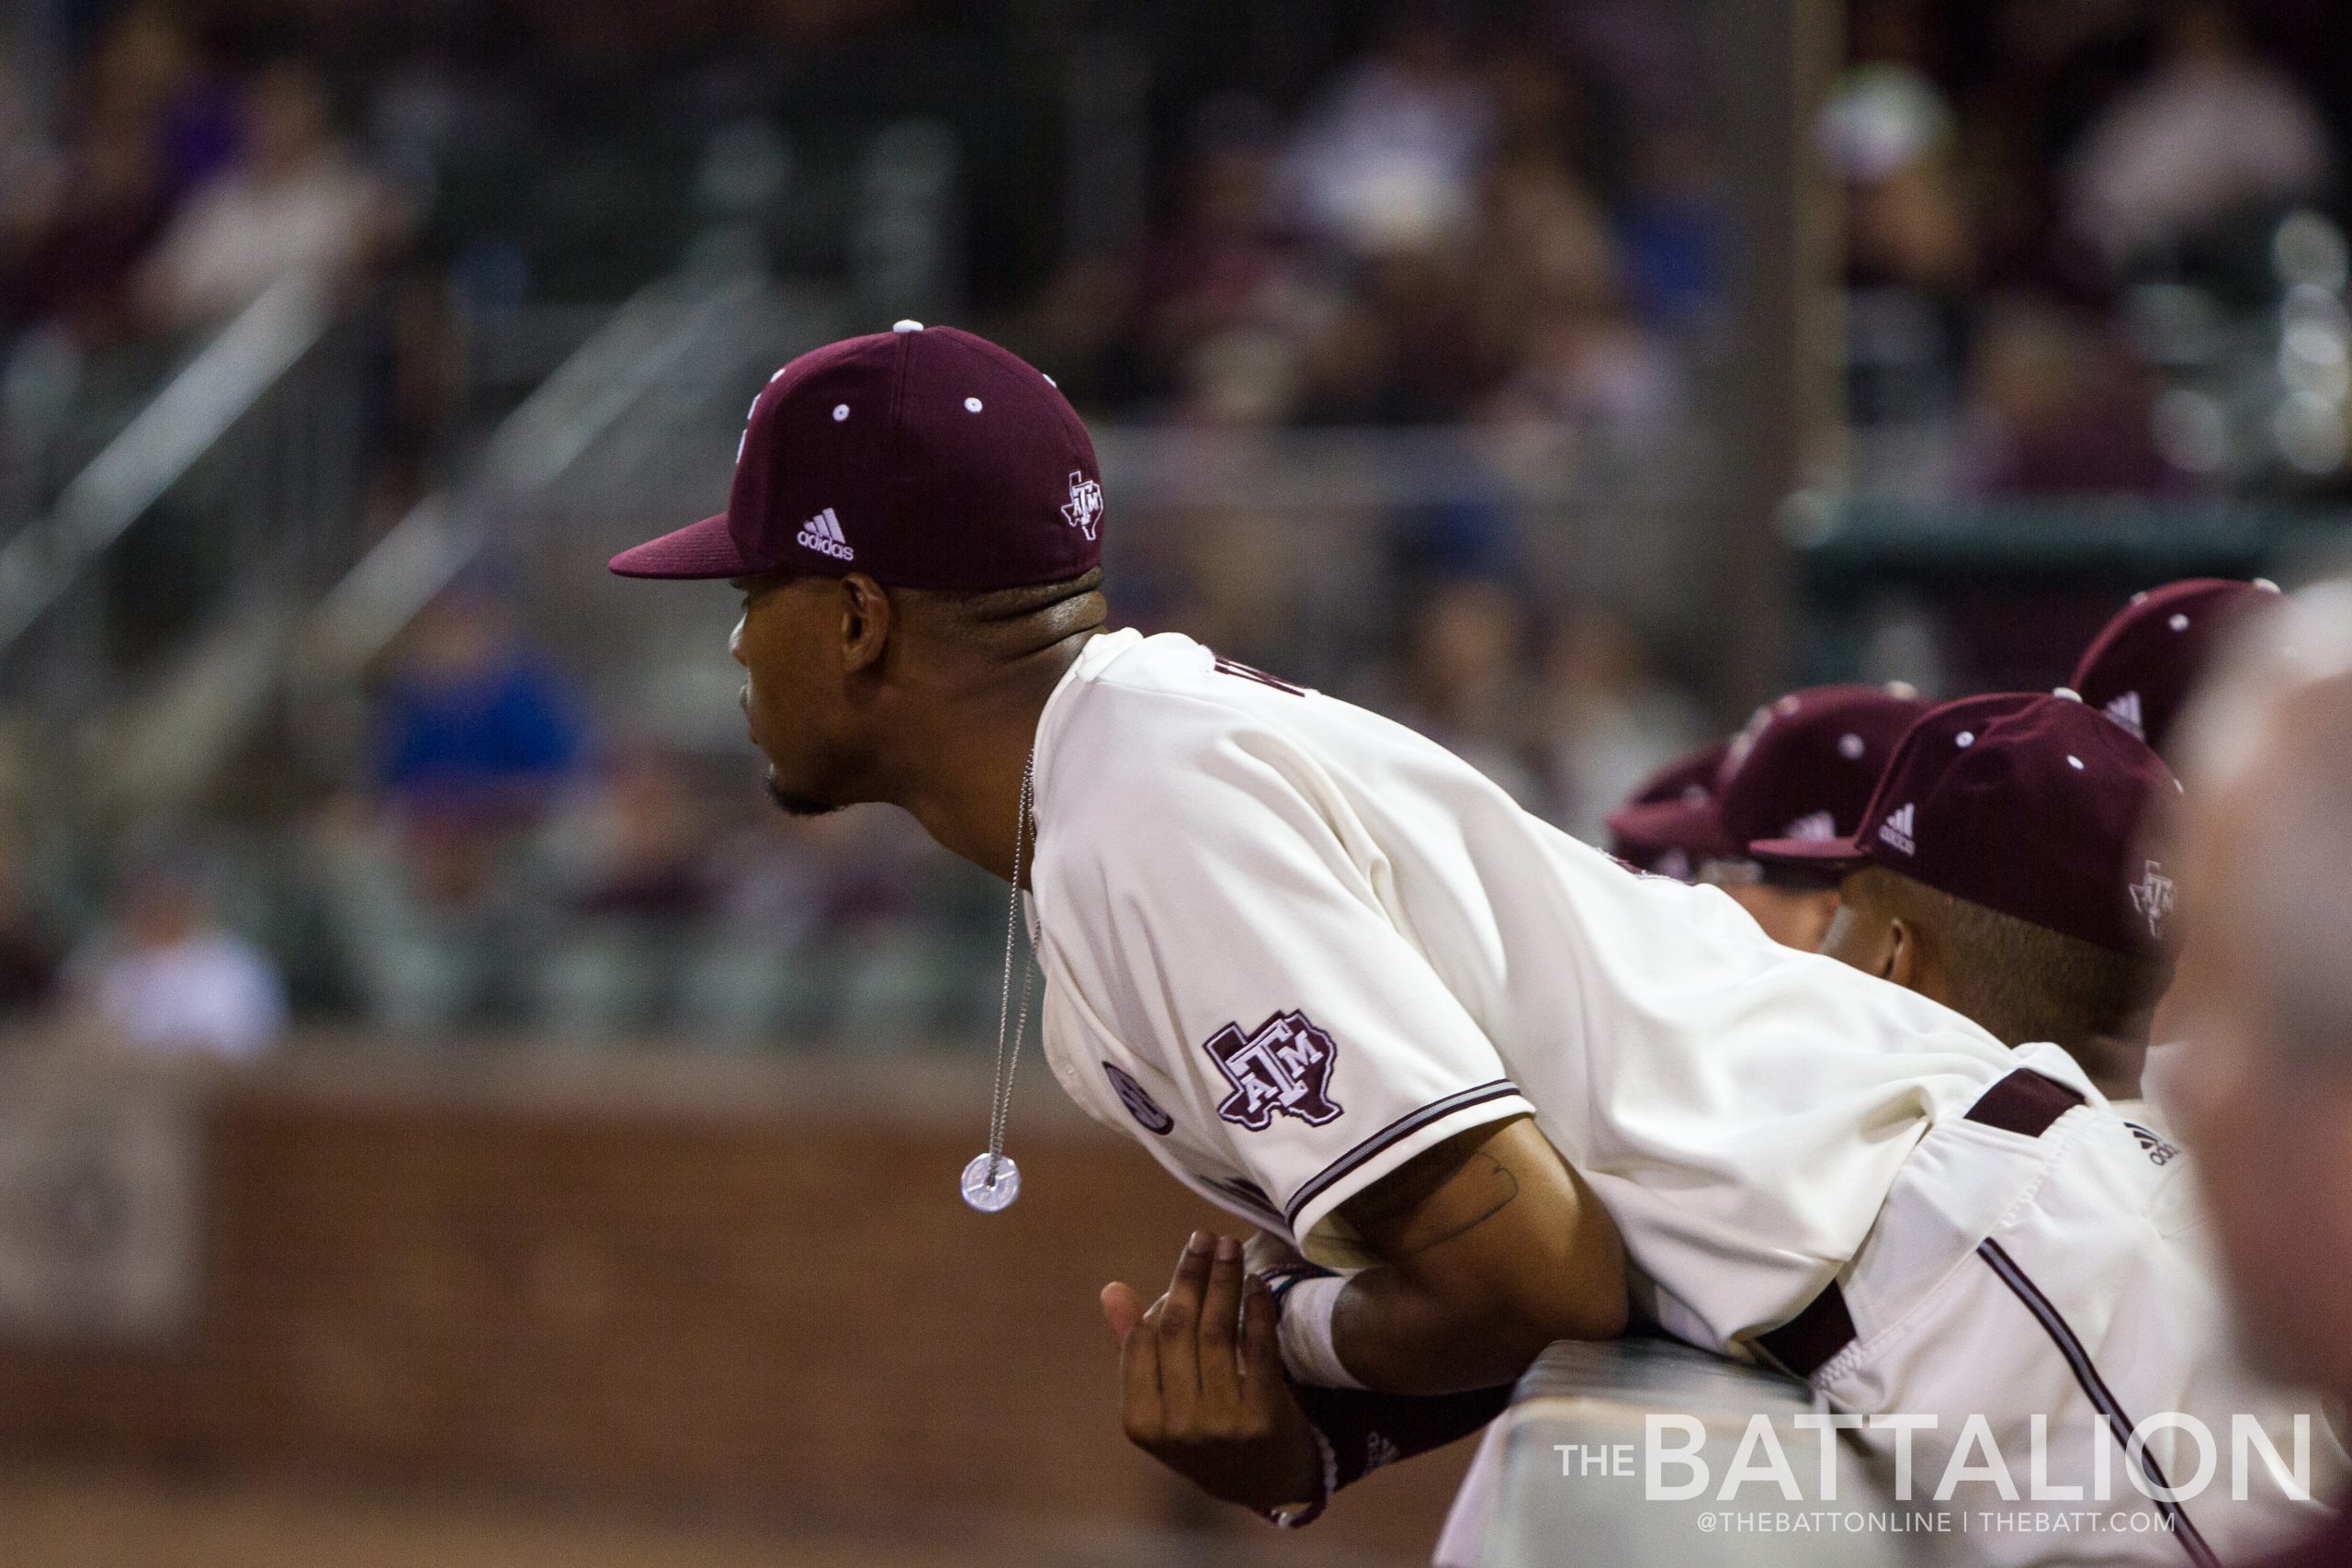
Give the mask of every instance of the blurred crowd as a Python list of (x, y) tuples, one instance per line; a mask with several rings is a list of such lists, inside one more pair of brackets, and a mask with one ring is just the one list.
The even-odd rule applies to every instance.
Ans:
[[(770, 5), (754, 24), (714, 7), (485, 6), (481, 17), (357, 6), (345, 28), (306, 14), (268, 29), (228, 4), (92, 6), (52, 81), (16, 70), (0, 30), (0, 524), (28, 491), (18, 438), (126, 356), (151, 368), (296, 271), (397, 290), (369, 441), (400, 455), (400, 501), (464, 437), (447, 416), (453, 329), (531, 300), (620, 298), (726, 222), (757, 236), (775, 271), (854, 270), (865, 141), (877, 124), (941, 116), (965, 150), (959, 296), (969, 318), (1055, 374), (1090, 417), (1198, 426), (1571, 427), (1636, 475), (1683, 468), (1732, 279), (1729, 198), (1702, 17), (1652, 0), (1405, 3), (1263, 28), (1313, 46), (1238, 51), (1136, 18), (1144, 185), (1127, 225), (1053, 209), (1078, 152), (994, 125), (1062, 115), (1064, 83), (1014, 72), (1025, 34), (940, 4)], [(512, 584), (480, 582), (444, 596), (375, 674), (369, 744), (306, 821), (302, 852), (165, 849), (62, 871), (28, 843), (0, 903), (0, 988), (99, 1016), (105, 967), (146, 957), (210, 976), (190, 1036), (240, 1053), (302, 1014), (371, 1020), (407, 1032), (545, 1027), (570, 1037), (912, 1038), (983, 1023), (987, 895), (883, 813), (803, 825), (770, 821), (739, 760), (649, 743), (600, 703), (577, 646), (526, 631)], [(2325, 489), (2343, 467), (2352, 372), (2346, 243), (2334, 218), (2346, 127), (2315, 85), (2352, 50), (2352, 29), (2328, 6), (2143, 0), (2075, 6), (1857, 0), (1816, 150), (1845, 191), (1846, 355), (1857, 486), (1918, 495)], [(1634, 785), (1703, 736), (1690, 684), (1634, 618), (1537, 582), (1502, 503), (1373, 518), (1377, 636), (1358, 646), (1287, 614), (1298, 574), (1269, 558), (1270, 513), (1172, 514), (1120, 570), (1120, 612), (1399, 716), (1472, 759), (1534, 810), (1588, 838)]]
[(1663, 105), (1641, 76), (1662, 67), (1697, 65), (1695, 23), (1664, 6), (1396, 7), (1365, 52), (1287, 110), (1250, 93), (1228, 93), (1193, 109), (1177, 134), (1164, 201), (1135, 247), (1076, 253), (1008, 336), (1039, 360), (1065, 366), (1080, 400), (1140, 414), (1215, 424), (1566, 422), (1645, 448), (1690, 404), (1687, 347), (1722, 301), (1728, 236), (1712, 138), (1695, 96)]
[(2352, 43), (2341, 8), (2197, 0), (2070, 6), (1951, 5), (1931, 0), (1864, 0), (1850, 10), (1849, 62), (1820, 125), (1821, 150), (1847, 192), (1848, 378), (1860, 487), (1915, 496), (2254, 491), (2302, 494), (2339, 485), (2346, 457), (2346, 245), (2340, 225), (2345, 104), (2325, 95)]
[(31, 112), (32, 82), (11, 67), (6, 37), (0, 35), (0, 515), (37, 508), (62, 481), (76, 416), (86, 411), (127, 416), (176, 354), (216, 333), (280, 281), (298, 275), (321, 280), (345, 304), (397, 266), (413, 236), (416, 214), (399, 186), (362, 164), (345, 130), (348, 112), (320, 71), (297, 55), (272, 56), (233, 65), (199, 48), (194, 32), (164, 7), (129, 8), (94, 39), (74, 72), (49, 85), (56, 98), (53, 134), (40, 135)]
[(353, 272), (397, 241), (401, 220), (389, 191), (359, 167), (345, 142), (328, 87), (314, 69), (287, 59), (233, 77), (210, 69), (182, 29), (160, 11), (135, 11), (99, 41), (73, 86), (62, 144), (52, 150), (19, 142), (6, 152), (0, 332), (58, 328), (94, 347), (131, 337), (219, 327), (287, 274), (308, 268), (334, 276)]
[[(1846, 356), (1857, 489), (1910, 496), (2328, 491), (2346, 457), (2346, 245), (2339, 220), (2343, 112), (2322, 94), (2352, 49), (2352, 27), (2332, 7), (2169, 0), (2064, 7), (1866, 0), (1849, 8), (1847, 59), (1815, 130), (1818, 157), (1845, 197)], [(1667, 93), (1660, 84), (1703, 80), (1706, 40), (1697, 18), (1671, 6), (1398, 7), (1359, 58), (1293, 104), (1236, 91), (1198, 107), (1171, 141), (1162, 197), (1140, 242), (1121, 249), (1080, 246), (1005, 334), (1035, 357), (1066, 367), (1081, 397), (1132, 415), (1216, 424), (1564, 422), (1654, 458), (1696, 406), (1694, 374), (1726, 300), (1731, 219), (1718, 138), (1700, 95)]]
[[(944, 220), (939, 299), (1060, 377), (1088, 412), (1226, 425), (1565, 423), (1651, 461), (1699, 406), (1710, 339), (1732, 284), (1730, 209), (1702, 17), (1645, 0), (1411, 0), (1268, 36), (1317, 35), (1291, 54), (1218, 51), (1138, 21), (1134, 218), (1055, 210), (1056, 190), (1083, 179), (1087, 148), (1039, 151), (1062, 88), (989, 68), (1025, 49), (1021, 27), (909, 3), (777, 7), (755, 22), (691, 6), (664, 20), (599, 10), (571, 28), (520, 3), (488, 9), (474, 25), (365, 10), (342, 32), (311, 20), (264, 30), (227, 0), (216, 6), (104, 7), (44, 116), (0, 37), (0, 347), (37, 333), (13, 396), (35, 397), (59, 352), (216, 324), (289, 269), (377, 274), (411, 251), (458, 313), (555, 297), (614, 297), (674, 262), (716, 221), (740, 219), (780, 272), (857, 271), (867, 154), (821, 141), (863, 95), (867, 132), (891, 114), (936, 118), (960, 143), (961, 213)], [(1928, 495), (2324, 487), (2345, 466), (2346, 242), (2335, 211), (2346, 126), (2322, 89), (2352, 53), (2352, 27), (2334, 8), (2278, 1), (2135, 0), (2076, 6), (1859, 0), (1815, 149), (1846, 197), (1847, 363), (1861, 485)], [(946, 59), (971, 68), (961, 96), (939, 87)]]
[[(421, 615), (374, 682), (363, 772), (296, 829), (177, 831), (95, 868), (61, 863), (28, 843), (0, 870), (0, 1020), (66, 1019), (80, 1032), (152, 1048), (245, 1057), (279, 1039), (292, 1017), (373, 1025), (389, 1038), (424, 1043), (492, 1032), (577, 1044), (676, 1039), (890, 1050), (983, 1031), (994, 1018), (989, 955), (1002, 915), (989, 878), (937, 851), (902, 814), (873, 808), (813, 818), (783, 818), (763, 796), (749, 749), (707, 752), (637, 739), (522, 623), (508, 581), (488, 570), (463, 580)], [(1543, 627), (1499, 581), (1475, 576), (1444, 581), (1419, 605), (1401, 680), (1376, 679), (1357, 692), (1464, 754), (1534, 807), (1590, 839), (1628, 788), (1702, 733), (1696, 705), (1654, 670), (1633, 634), (1598, 610)]]

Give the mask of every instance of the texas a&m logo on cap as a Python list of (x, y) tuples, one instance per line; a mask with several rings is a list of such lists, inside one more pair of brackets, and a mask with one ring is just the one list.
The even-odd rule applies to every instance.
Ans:
[(2165, 923), (2174, 909), (2175, 884), (2164, 872), (2160, 863), (2154, 859), (2145, 859), (2143, 878), (2128, 886), (2128, 892), (2134, 908), (2145, 921), (2151, 937), (2159, 941), (2164, 938)]
[(1277, 1112), (1318, 1126), (1336, 1119), (1343, 1109), (1329, 1096), (1329, 1081), (1336, 1059), (1336, 1042), (1302, 1013), (1295, 1010), (1275, 1014), (1247, 1034), (1236, 1024), (1226, 1025), (1203, 1045), (1234, 1088), (1217, 1108), (1219, 1116), (1250, 1131), (1264, 1131)]
[(1071, 526), (1080, 529), (1088, 540), (1096, 538), (1104, 503), (1101, 484), (1079, 471), (1069, 473), (1069, 500), (1060, 510), (1067, 523)]

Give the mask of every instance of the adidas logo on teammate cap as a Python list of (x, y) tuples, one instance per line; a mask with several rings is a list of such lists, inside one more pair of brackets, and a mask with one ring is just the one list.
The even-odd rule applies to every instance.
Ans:
[(854, 559), (854, 551), (847, 542), (832, 508), (827, 507), (804, 524), (797, 536), (797, 543), (843, 562)]
[(2103, 708), (2106, 714), (2138, 739), (2145, 739), (2142, 705), (2139, 693), (2135, 690), (2126, 692), (2108, 702)]
[(1916, 844), (1914, 840), (1916, 808), (1914, 804), (1906, 803), (1889, 816), (1879, 829), (1879, 838), (1905, 855), (1916, 855)]

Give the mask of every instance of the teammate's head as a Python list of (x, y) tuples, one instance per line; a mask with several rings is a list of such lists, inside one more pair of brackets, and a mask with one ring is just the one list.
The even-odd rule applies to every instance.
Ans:
[(1828, 840), (1853, 831), (1894, 745), (1926, 706), (1909, 688), (1855, 684), (1804, 688), (1759, 707), (1726, 746), (1713, 787), (1622, 807), (1608, 821), (1617, 838), (1671, 849), (1688, 862), (1695, 878), (1721, 887), (1752, 915), (1773, 940), (1808, 951), (1817, 949), (1838, 902), (1838, 873), (1802, 865), (1768, 864), (1753, 859), (1746, 846), (1757, 839), (1789, 837)]
[(1843, 840), (1761, 840), (1751, 848), (1761, 860), (1840, 869), (1845, 900), (1832, 922), (1822, 951), (1949, 1004), (2010, 1044), (2052, 1040), (2077, 1055), (2106, 1087), (2122, 1089), (2135, 1079), (2149, 1012), (2170, 976), (2164, 943), (2173, 886), (2162, 864), (2143, 851), (2144, 836), (2178, 788), (2161, 761), (2140, 742), (2070, 697), (2003, 694), (1952, 702), (1927, 712), (1901, 740), (1853, 837)]
[(2232, 626), (2245, 615), (2277, 601), (2278, 589), (2267, 581), (2244, 581), (2218, 579), (2181, 580), (2138, 594), (2104, 626), (2084, 653), (2068, 684), (2087, 705), (2107, 714), (2161, 754), (2168, 755), (2172, 728), (2198, 681)]
[(2147, 1043), (2147, 1019), (2169, 978), (2169, 966), (2158, 956), (2108, 948), (1957, 897), (1877, 864), (1849, 873), (1842, 885), (1842, 903), (1822, 949), (1841, 961), (1942, 1001), (2011, 1046), (2048, 1040), (2067, 1048), (2098, 1077), (2122, 1084), (2136, 1071), (2138, 1050)]
[(1713, 742), (1670, 762), (1645, 780), (1624, 803), (1607, 816), (1607, 852), (1638, 870), (1687, 882), (1697, 874), (1696, 840), (1675, 824), (1661, 831), (1650, 831), (1645, 808), (1664, 806), (1697, 807), (1712, 796), (1731, 743), (1728, 739)]
[(2345, 889), (2352, 885), (2352, 581), (2297, 592), (2245, 653), (2231, 661), (2184, 721), (2181, 747), (2192, 793), (2186, 810), (2184, 878), (2190, 891), (2180, 982), (2169, 1004), (2183, 1038), (2169, 1102), (2193, 1148), (2247, 1348), (2275, 1373), (2352, 1398), (2352, 1280), (2342, 1261), (2352, 1250), (2352, 926), (2344, 919)]
[(611, 570), (626, 577), (731, 579), (745, 596), (730, 649), (748, 672), (742, 696), (752, 739), (770, 760), (770, 792), (789, 811), (819, 811), (865, 799), (900, 798), (912, 749), (942, 764), (942, 735), (993, 717), (991, 693), (1029, 686), (1037, 657), (1102, 623), (1100, 559), (1102, 497), (1094, 451), (1082, 423), (1050, 379), (1005, 350), (967, 333), (902, 321), (893, 331), (842, 341), (805, 354), (778, 372), (752, 401), (725, 512), (615, 557)]

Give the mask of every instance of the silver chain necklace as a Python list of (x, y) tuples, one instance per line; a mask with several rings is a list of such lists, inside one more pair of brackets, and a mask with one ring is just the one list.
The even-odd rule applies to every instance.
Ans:
[(1022, 876), (1033, 807), (1035, 748), (1025, 760), (1021, 784), (1012, 879), (989, 1145), (985, 1152), (971, 1158), (961, 1173), (960, 1190), (965, 1202), (982, 1213), (998, 1213), (1013, 1204), (1020, 1191), (1020, 1172), (1014, 1161), (1003, 1152), (1012, 1082), (1029, 1010), (1035, 964), (1023, 964), (1019, 1010), (1016, 1018), (1011, 1006), (1022, 908)]

